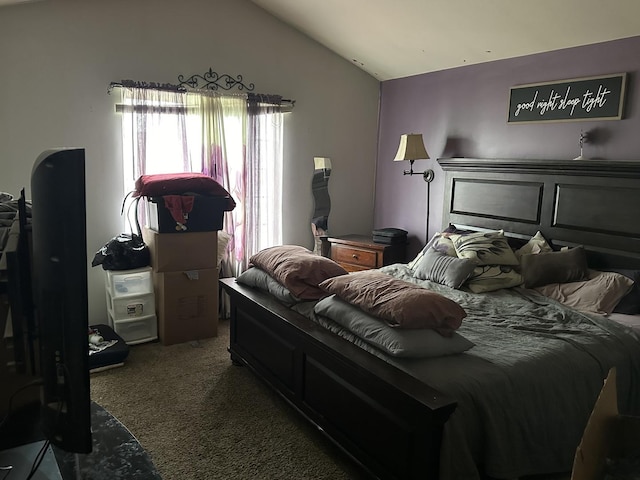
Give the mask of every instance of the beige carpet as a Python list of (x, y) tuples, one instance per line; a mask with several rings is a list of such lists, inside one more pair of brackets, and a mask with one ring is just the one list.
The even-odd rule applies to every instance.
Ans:
[(196, 343), (165, 346), (155, 343), (132, 346), (124, 367), (91, 374), (91, 398), (118, 418), (133, 434), (148, 451), (164, 480), (263, 479), (361, 479), (365, 476), (318, 431), (303, 421), (294, 410), (253, 375), (249, 369), (232, 365), (227, 350), (229, 339), (228, 321), (221, 321), (219, 329), (219, 336)]
[[(221, 321), (219, 329), (219, 336), (199, 342), (168, 346), (152, 343), (133, 346), (124, 367), (91, 374), (92, 399), (112, 413), (131, 431), (150, 454), (164, 480), (286, 480), (337, 480), (346, 479), (361, 480), (367, 477), (317, 430), (306, 423), (293, 409), (255, 377), (248, 368), (231, 365), (227, 349), (229, 338), (229, 321)], [(569, 475), (529, 477), (538, 480), (566, 480)]]

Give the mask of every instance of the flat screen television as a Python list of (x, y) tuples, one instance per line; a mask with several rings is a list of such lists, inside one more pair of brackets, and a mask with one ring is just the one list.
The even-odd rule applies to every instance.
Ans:
[[(89, 373), (87, 267), (86, 226), (85, 149), (66, 148), (45, 151), (35, 161), (31, 174), (31, 215), (29, 248), (25, 251), (29, 227), (26, 221), (21, 219), (19, 247), (12, 261), (7, 263), (9, 288), (7, 288), (14, 334), (14, 344), (18, 344), (16, 366), (36, 358), (34, 371), (25, 372), (35, 376), (41, 388), (39, 425), (40, 433), (52, 444), (67, 452), (88, 453), (92, 450)], [(16, 368), (16, 374), (21, 374), (21, 368)]]
[(55, 445), (69, 452), (86, 453), (92, 450), (90, 406), (88, 324), (85, 167), (85, 149), (58, 149), (45, 151), (36, 159), (31, 176), (32, 230), (32, 263), (35, 322), (39, 331), (42, 384), (42, 424), (45, 436)]

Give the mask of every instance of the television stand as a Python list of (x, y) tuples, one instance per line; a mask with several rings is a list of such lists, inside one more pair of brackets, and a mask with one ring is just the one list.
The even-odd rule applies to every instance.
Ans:
[[(79, 454), (64, 451), (55, 446), (48, 447), (44, 458), (32, 480), (77, 480), (78, 478), (96, 480), (112, 480), (116, 477), (120, 480), (161, 480), (161, 476), (156, 469), (149, 455), (126, 427), (101, 406), (92, 401), (91, 406), (92, 440), (93, 448), (90, 454)], [(23, 479), (27, 478), (36, 457), (45, 442), (37, 420), (37, 406), (22, 411), (20, 416), (10, 417), (15, 428), (10, 431), (3, 430), (2, 438), (6, 434), (23, 444), (0, 445), (0, 468), (12, 466), (11, 470), (0, 469), (0, 479), (6, 478), (6, 471), (10, 472), (8, 479)], [(21, 427), (28, 432), (29, 438), (22, 436), (18, 439), (12, 432), (19, 432)]]
[[(9, 449), (0, 451), (0, 472), (5, 474), (4, 478), (8, 477), (19, 479), (27, 479), (37, 457), (45, 445), (46, 441), (37, 441)], [(42, 461), (37, 469), (37, 473), (33, 476), (33, 480), (63, 480), (55, 456), (51, 447), (47, 445)]]
[(93, 401), (91, 407), (92, 432), (93, 450), (88, 454), (78, 454), (62, 451), (54, 446), (53, 449), (63, 480), (74, 480), (78, 478), (85, 478), (95, 480), (111, 480), (115, 478), (123, 480), (131, 479), (140, 480), (161, 480), (161, 476), (156, 469), (149, 455), (127, 428), (105, 409)]

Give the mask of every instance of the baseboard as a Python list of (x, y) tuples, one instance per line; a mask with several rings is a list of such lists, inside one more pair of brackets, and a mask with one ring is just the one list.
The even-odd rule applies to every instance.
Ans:
[(89, 373), (95, 373), (107, 370), (118, 367), (124, 366), (124, 362), (119, 362), (121, 363), (117, 363), (94, 368), (95, 369), (90, 369)]

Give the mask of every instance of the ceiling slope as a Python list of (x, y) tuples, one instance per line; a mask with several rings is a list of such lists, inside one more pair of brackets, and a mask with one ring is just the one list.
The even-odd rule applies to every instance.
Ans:
[(640, 0), (630, 0), (415, 0), (251, 0), (255, 4), (343, 57), (379, 80), (387, 80), (461, 66), (590, 44), (640, 35)]

